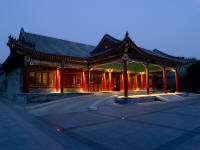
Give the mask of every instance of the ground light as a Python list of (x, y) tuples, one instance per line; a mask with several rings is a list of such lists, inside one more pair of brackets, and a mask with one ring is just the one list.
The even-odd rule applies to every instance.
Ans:
[(57, 132), (61, 132), (65, 129), (61, 128), (57, 128), (56, 130)]
[(119, 119), (124, 120), (126, 119), (126, 117), (122, 117)]

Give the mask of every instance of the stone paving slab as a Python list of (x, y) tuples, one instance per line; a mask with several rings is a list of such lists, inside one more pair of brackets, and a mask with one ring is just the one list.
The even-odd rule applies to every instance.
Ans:
[[(189, 105), (188, 108), (191, 108), (194, 109), (192, 108), (196, 109), (200, 109), (200, 105)], [(200, 100), (200, 99), (199, 98), (199, 100)]]
[(72, 99), (68, 98), (67, 100), (65, 99), (61, 102), (52, 105), (46, 106), (48, 107), (40, 108), (35, 110), (31, 110), (28, 112), (30, 112), (37, 116), (44, 116), (50, 114), (62, 114), (68, 112), (68, 113), (73, 112), (77, 112), (84, 111), (88, 110), (88, 107), (97, 100), (107, 97), (111, 96), (110, 95), (109, 93), (107, 94), (108, 93), (100, 95), (98, 94), (86, 96), (77, 97), (77, 99), (73, 98)]
[(101, 107), (99, 111), (95, 111), (94, 113), (107, 115), (109, 116), (113, 116), (113, 113), (116, 116), (120, 117), (123, 116), (128, 117), (132, 116), (132, 117), (136, 116), (140, 116), (147, 115), (153, 113), (161, 112), (169, 110), (173, 110), (178, 108), (183, 107), (183, 105), (179, 103), (172, 104), (170, 103), (166, 103), (168, 104), (161, 102), (154, 102), (150, 103), (145, 103), (135, 104), (120, 106), (118, 103), (117, 105), (115, 104), (112, 106), (107, 106), (102, 108)]
[(198, 117), (196, 118), (200, 117), (200, 108), (199, 108), (195, 106), (190, 106), (186, 107), (183, 108), (181, 107), (174, 109), (170, 109), (162, 112), (164, 113), (168, 113), (180, 115), (185, 115), (189, 116)]
[[(53, 122), (64, 125), (67, 127), (62, 133), (68, 135), (77, 139), (78, 141), (87, 145), (94, 149), (112, 149), (110, 150), (119, 149), (123, 149), (127, 150), (131, 149), (143, 149), (148, 150), (161, 149), (172, 149), (176, 148), (181, 147), (184, 142), (194, 139), (194, 144), (197, 145), (191, 148), (196, 148), (198, 145), (198, 136), (200, 136), (199, 128), (200, 124), (200, 119), (196, 118), (196, 116), (192, 116), (199, 112), (198, 109), (193, 110), (192, 106), (200, 105), (199, 101), (193, 100), (187, 100), (189, 101), (170, 103), (156, 102), (140, 104), (126, 105), (112, 105), (101, 107), (98, 111), (90, 112), (86, 112), (73, 114), (67, 113), (53, 117), (53, 115), (47, 116), (45, 117)], [(111, 119), (112, 120), (106, 121), (100, 119), (100, 118)], [(121, 120), (123, 115), (126, 120)], [(188, 143), (188, 147), (190, 147), (190, 143)], [(96, 122), (93, 124), (91, 123)]]
[(167, 143), (169, 145), (164, 145), (161, 147), (159, 147), (164, 149), (163, 147), (167, 146), (168, 148), (171, 147), (171, 150), (175, 150), (173, 149), (180, 150), (199, 150), (200, 148), (200, 135), (194, 136), (190, 134), (186, 135), (183, 136), (185, 136), (184, 139), (185, 140), (184, 143), (182, 138), (182, 140), (180, 139), (176, 139), (174, 143), (173, 141), (170, 143), (171, 142)]
[(0, 150), (11, 150), (9, 149), (15, 150), (13, 149), (20, 150), (28, 147), (28, 149), (41, 149), (41, 148), (37, 142), (37, 141), (33, 139), (33, 138), (29, 133), (25, 132), (23, 126), (16, 120), (14, 116), (11, 116), (9, 111), (4, 107), (2, 105), (4, 104), (1, 104), (0, 115), (1, 113), (0, 118), (1, 121), (0, 126)]
[(199, 126), (200, 126), (200, 118), (192, 116), (184, 115), (180, 115), (169, 113), (170, 114), (164, 113), (155, 113), (151, 114), (143, 116), (139, 116), (131, 118), (130, 119), (142, 121), (149, 123), (153, 123), (161, 125), (165, 125), (166, 126), (178, 128), (188, 130), (190, 130)]
[[(44, 118), (65, 128), (66, 129), (61, 132), (76, 139), (83, 144), (87, 145), (93, 149), (112, 149), (110, 150), (119, 149), (123, 149), (127, 150), (132, 149), (140, 150), (145, 149), (149, 150), (160, 149), (172, 149), (181, 146), (183, 142), (190, 141), (192, 137), (198, 141), (195, 137), (200, 136), (199, 128), (200, 124), (200, 119), (199, 119), (189, 114), (195, 114), (198, 112), (192, 112), (190, 107), (199, 103), (195, 101), (187, 101), (183, 103), (176, 103), (172, 104), (166, 103), (154, 103), (134, 105), (116, 105), (106, 106), (101, 108), (97, 111), (91, 112), (69, 113), (50, 115), (45, 116)], [(179, 109), (186, 114), (183, 115), (176, 111)], [(122, 120), (121, 116), (125, 116), (124, 120)], [(195, 145), (198, 145), (197, 141)]]
[(107, 116), (103, 116), (97, 115), (91, 112), (85, 111), (86, 112), (73, 113), (58, 115), (54, 115), (42, 117), (42, 119), (50, 124), (54, 122), (58, 126), (62, 128), (72, 128), (78, 126), (83, 126), (87, 125), (100, 123), (102, 122), (106, 122), (114, 119), (112, 118)]
[(134, 104), (131, 106), (112, 106), (111, 108), (111, 106), (100, 108), (101, 109), (92, 113), (101, 114), (103, 114), (109, 116), (118, 117), (127, 116), (125, 117), (130, 116), (135, 116), (140, 115), (146, 113), (152, 112), (154, 110), (150, 109), (146, 109), (142, 107), (138, 107), (138, 106)]
[(92, 149), (85, 145), (72, 138), (65, 135), (61, 134), (51, 127), (45, 124), (31, 115), (26, 111), (25, 111), (21, 108), (12, 104), (3, 101), (3, 98), (0, 98), (0, 150), (55, 150), (64, 150), (68, 149), (73, 150), (78, 150), (82, 148), (88, 150)]
[[(157, 126), (152, 126), (145, 124), (139, 124), (132, 121), (124, 120), (117, 120), (119, 121), (114, 121), (109, 123), (97, 125), (91, 127), (87, 127), (75, 129), (72, 131), (79, 135), (93, 141), (102, 145), (110, 149), (144, 149), (148, 147), (149, 150), (157, 147), (167, 142), (184, 134), (184, 131), (180, 131), (168, 128), (165, 128)], [(64, 134), (68, 134), (67, 130)]]
[(82, 108), (89, 104), (92, 99), (87, 101), (77, 100), (76, 103), (68, 102), (62, 103), (47, 107), (44, 113), (38, 113), (37, 117), (30, 115), (27, 111), (21, 110), (12, 110), (0, 103), (0, 150), (24, 150), (37, 150), (44, 149), (57, 150), (61, 149), (79, 150), (132, 150), (171, 150), (176, 149), (180, 150), (184, 149), (199, 150), (200, 140), (200, 121), (199, 117), (200, 107), (200, 102), (197, 98), (180, 102), (168, 103), (158, 102), (124, 105), (115, 105), (111, 104), (106, 106), (101, 106), (99, 110), (95, 111), (87, 111)]

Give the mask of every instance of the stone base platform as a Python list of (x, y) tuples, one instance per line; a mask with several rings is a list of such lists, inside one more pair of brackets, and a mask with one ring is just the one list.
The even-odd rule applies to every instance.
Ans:
[(171, 102), (184, 99), (184, 97), (188, 97), (188, 93), (170, 93), (166, 94), (156, 93), (158, 94), (144, 95), (135, 95), (127, 97), (121, 96), (119, 96), (115, 97), (115, 98), (114, 102), (117, 103), (122, 104), (139, 103), (151, 102), (156, 101), (164, 101), (168, 102), (171, 101)]
[(24, 104), (37, 103), (47, 102), (51, 101), (65, 98), (70, 97), (86, 95), (93, 94), (95, 93), (91, 93), (87, 92), (89, 93), (44, 93), (46, 94), (38, 93), (25, 93), (27, 94), (21, 93), (1, 93), (0, 95), (7, 98), (12, 101), (15, 102)]
[(115, 101), (115, 103), (124, 104), (139, 103), (150, 102), (158, 100), (156, 97), (157, 96), (139, 96), (137, 97), (115, 97), (114, 103)]

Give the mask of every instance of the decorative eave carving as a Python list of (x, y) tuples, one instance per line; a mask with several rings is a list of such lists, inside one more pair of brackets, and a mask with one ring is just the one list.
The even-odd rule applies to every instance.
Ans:
[(129, 59), (128, 54), (126, 53), (124, 53), (122, 59), (123, 60), (128, 61)]

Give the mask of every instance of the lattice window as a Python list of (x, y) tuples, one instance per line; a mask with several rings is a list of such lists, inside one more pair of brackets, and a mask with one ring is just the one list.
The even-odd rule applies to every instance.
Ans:
[(54, 82), (55, 84), (54, 79), (55, 81), (55, 76), (54, 72), (42, 71), (33, 71), (35, 72), (30, 72), (30, 77), (29, 75), (30, 79), (29, 77), (30, 81), (30, 87), (53, 87), (55, 86)]

